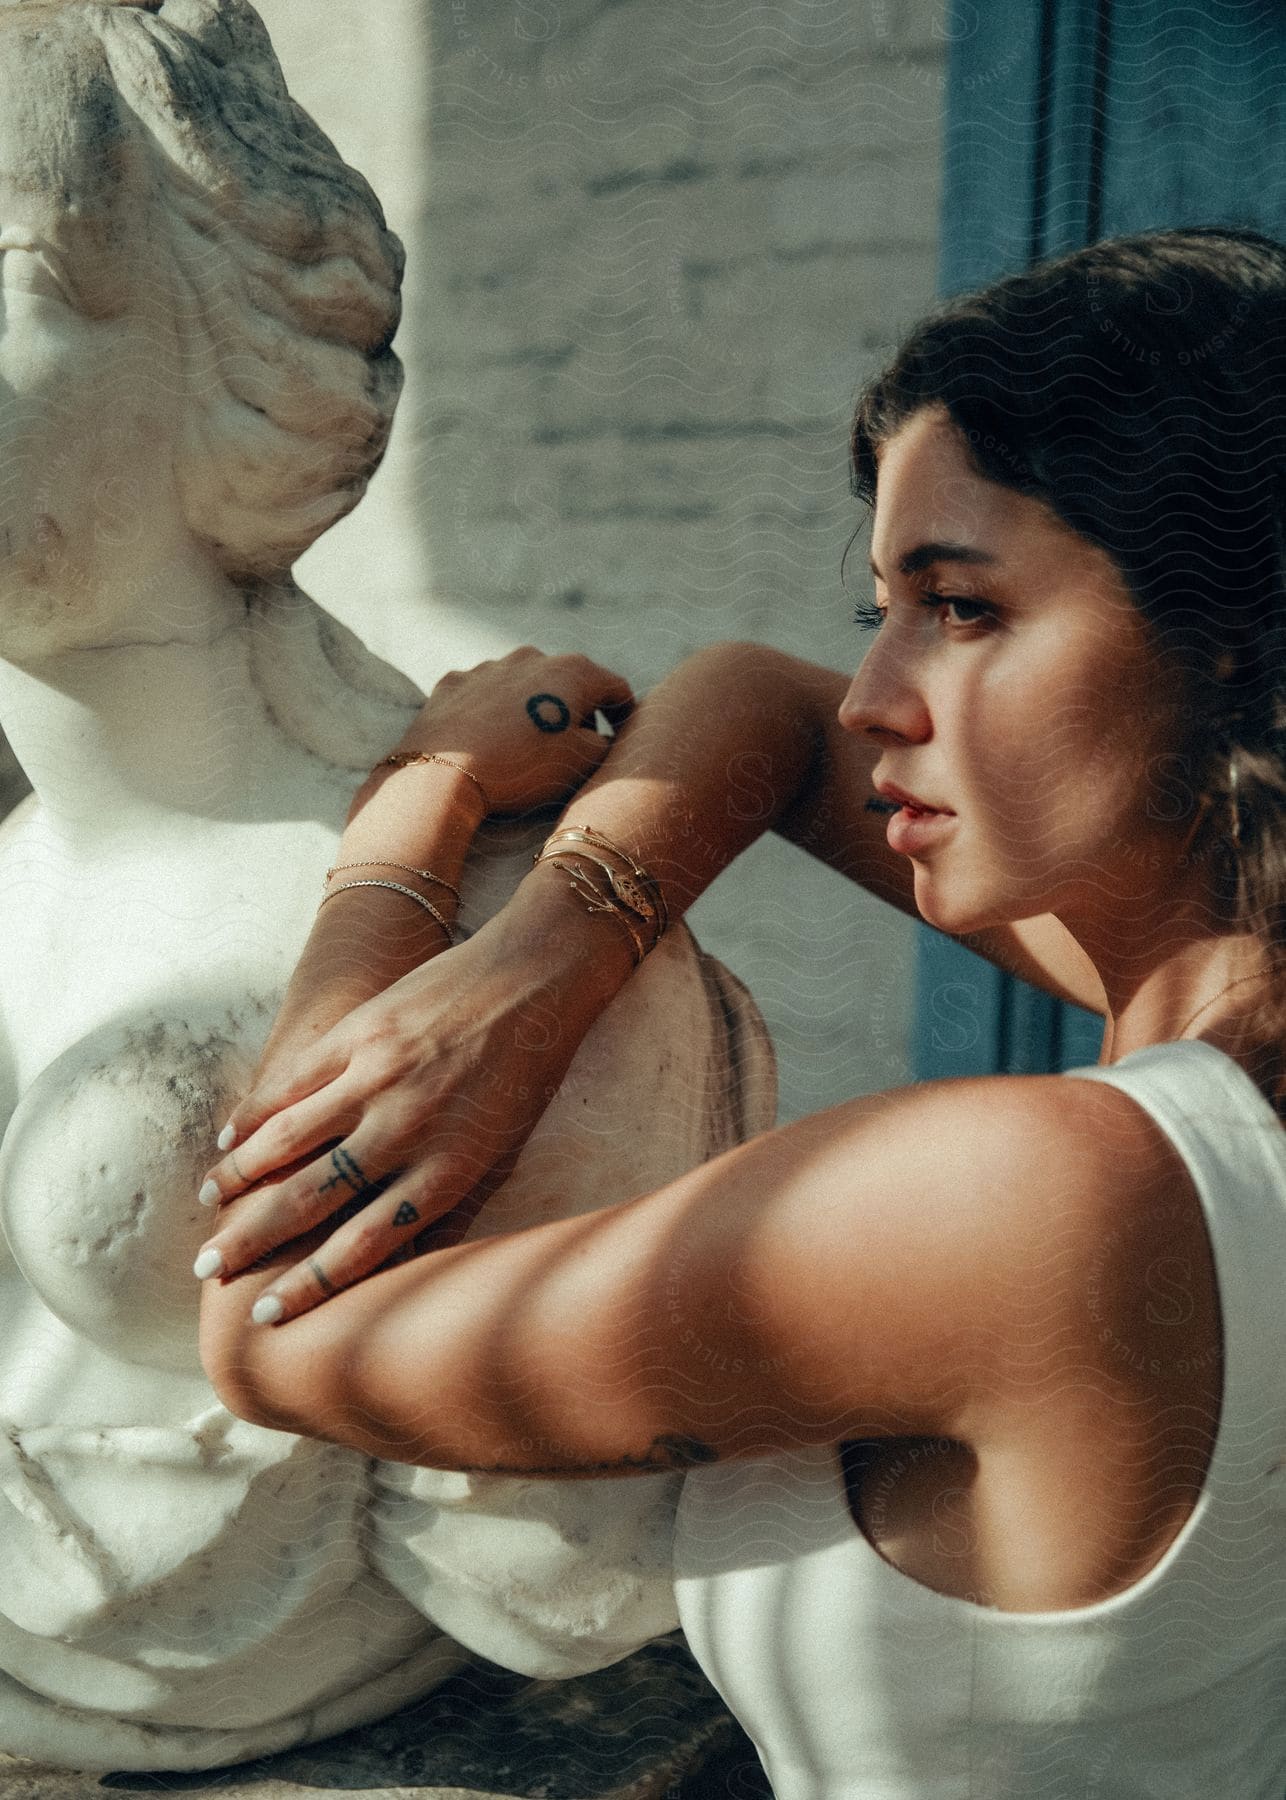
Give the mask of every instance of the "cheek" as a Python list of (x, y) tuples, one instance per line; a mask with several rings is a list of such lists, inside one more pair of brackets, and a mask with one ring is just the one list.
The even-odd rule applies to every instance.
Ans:
[(1074, 682), (1065, 674), (1020, 682), (1012, 673), (960, 714), (961, 804), (973, 826), (1020, 882), (1040, 882), (1057, 873), (1066, 860), (1096, 859), (1106, 845), (1138, 831), (1153, 739), (1141, 726), (1137, 708), (1116, 707), (1087, 678)]

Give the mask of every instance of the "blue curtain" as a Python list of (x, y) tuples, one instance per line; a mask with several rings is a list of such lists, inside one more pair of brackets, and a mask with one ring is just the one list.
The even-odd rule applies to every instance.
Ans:
[[(1276, 0), (1205, 0), (1201, 6), (1174, 6), (1171, 0), (950, 0), (939, 289), (946, 297), (1099, 237), (1156, 226), (1204, 223), (1244, 224), (1286, 239), (1286, 8)], [(913, 1066), (917, 1078), (1000, 1072), (1049, 1072), (1097, 1060), (1102, 1020), (1042, 995), (927, 927), (919, 927)]]

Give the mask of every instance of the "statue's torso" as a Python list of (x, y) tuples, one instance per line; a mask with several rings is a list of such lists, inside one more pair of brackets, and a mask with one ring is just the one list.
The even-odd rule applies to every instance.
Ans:
[[(0, 841), (0, 1122), (0, 1202), (10, 1243), (5, 1272), (9, 1317), (25, 1312), (46, 1350), (34, 1360), (13, 1330), (0, 1341), (0, 1412), (9, 1419), (46, 1418), (50, 1384), (58, 1385), (58, 1415), (115, 1424), (183, 1414), (204, 1385), (195, 1356), (196, 1289), (190, 1263), (211, 1222), (194, 1193), (226, 1111), (253, 1069), (316, 905), (320, 870), (338, 835), (313, 822), (216, 828), (203, 821), (173, 820), (159, 843), (70, 854), (37, 806), (28, 804)], [(132, 1365), (125, 1392), (116, 1368), (106, 1393), (92, 1375), (101, 1363), (44, 1319), (9, 1260), (12, 1249), (53, 1312), (107, 1354)]]
[[(221, 1760), (271, 1747), (294, 1708), (308, 1735), (377, 1713), (432, 1684), (440, 1643), (429, 1619), (499, 1660), (546, 1675), (599, 1666), (672, 1623), (667, 1534), (677, 1484), (668, 1478), (605, 1484), (504, 1481), (405, 1469), (235, 1422), (218, 1406), (195, 1357), (198, 1290), (190, 1263), (211, 1222), (194, 1196), (228, 1106), (249, 1078), (310, 925), (342, 823), (342, 798), (332, 821), (230, 827), (173, 817), (147, 839), (71, 855), (39, 809), (29, 805), (0, 832), (0, 1204), (17, 1260), (0, 1246), (0, 1579), (22, 1629), (0, 1656), (0, 1723), (7, 1745), (67, 1762), (165, 1766)], [(529, 1147), (536, 1176), (524, 1187), (524, 1161), (475, 1223), (474, 1232), (598, 1206), (669, 1178), (770, 1117), (770, 1052), (749, 1054), (755, 1092), (744, 1113), (729, 1105), (730, 1019), (738, 1013), (745, 1051), (757, 1020), (742, 998), (703, 979), (689, 938), (676, 931), (588, 1036)], [(529, 864), (530, 844), (512, 835), (483, 845), (465, 880), (466, 916), (485, 916)], [(63, 1701), (56, 1744), (39, 1695)], [(139, 1648), (162, 1661), (143, 1678), (134, 1664)], [(314, 1706), (320, 1692), (338, 1693), (340, 1712)], [(189, 1660), (169, 1658), (175, 1632)]]

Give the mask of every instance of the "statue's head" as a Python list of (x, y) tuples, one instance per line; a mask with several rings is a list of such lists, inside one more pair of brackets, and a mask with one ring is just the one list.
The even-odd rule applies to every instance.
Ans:
[[(402, 376), (390, 344), (399, 318), (402, 253), (372, 192), (289, 96), (262, 22), (247, 0), (0, 0), (0, 65), (9, 187), (19, 167), (25, 226), (75, 296), (87, 319), (109, 306), (123, 266), (143, 260), (151, 300), (175, 326), (181, 394), (175, 413), (174, 478), (185, 523), (234, 578), (278, 576), (325, 529), (355, 505), (384, 451)], [(13, 242), (10, 219), (0, 217), (0, 248)]]

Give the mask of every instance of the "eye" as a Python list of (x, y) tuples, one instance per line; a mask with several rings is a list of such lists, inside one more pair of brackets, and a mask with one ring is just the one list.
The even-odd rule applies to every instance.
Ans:
[(867, 631), (879, 629), (885, 617), (885, 609), (881, 608), (875, 601), (865, 596), (859, 596), (855, 604), (853, 622), (859, 629)]
[(946, 607), (954, 608), (957, 614), (954, 623), (961, 627), (975, 625), (993, 616), (993, 609), (986, 603), (967, 597), (960, 597), (934, 593), (926, 593), (920, 597), (920, 604), (935, 609)]

